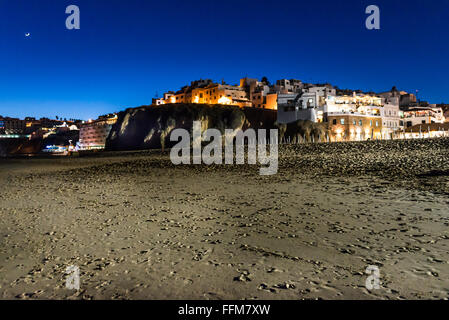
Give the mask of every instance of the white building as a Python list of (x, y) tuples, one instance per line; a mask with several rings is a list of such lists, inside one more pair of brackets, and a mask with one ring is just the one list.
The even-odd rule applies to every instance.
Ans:
[(275, 85), (273, 87), (274, 90), (279, 93), (283, 94), (296, 93), (300, 93), (304, 86), (303, 82), (301, 80), (293, 79), (287, 80), (289, 79), (280, 79), (282, 80), (277, 80)]
[(403, 130), (403, 124), (401, 121), (401, 114), (399, 106), (400, 98), (399, 96), (390, 96), (392, 97), (387, 97), (383, 99), (382, 103), (384, 104), (381, 111), (382, 123), (382, 139), (390, 139), (396, 137), (397, 133)]
[(277, 101), (278, 106), (277, 117), (278, 123), (290, 123), (299, 120), (308, 120), (314, 122), (323, 122), (323, 108), (319, 106), (319, 96), (317, 92), (305, 92), (301, 94), (300, 93), (278, 94)]
[(401, 138), (410, 139), (428, 138), (443, 137), (449, 137), (449, 123), (432, 123), (430, 124), (418, 124), (408, 128), (403, 131), (400, 135)]
[(413, 107), (403, 111), (402, 120), (405, 127), (406, 128), (420, 124), (443, 123), (445, 122), (445, 119), (442, 108), (438, 107), (434, 105), (430, 105), (427, 107)]

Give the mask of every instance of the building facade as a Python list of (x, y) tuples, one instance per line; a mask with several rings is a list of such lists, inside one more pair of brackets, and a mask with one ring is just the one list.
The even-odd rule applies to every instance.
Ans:
[(193, 81), (190, 85), (182, 88), (177, 92), (168, 92), (164, 94), (162, 98), (154, 98), (151, 105), (158, 105), (180, 103), (217, 104), (232, 105), (243, 107), (252, 107), (266, 109), (277, 110), (278, 94), (302, 93), (305, 85), (299, 80), (294, 79), (288, 80), (286, 79), (278, 80), (275, 85), (269, 85), (268, 81), (263, 82), (256, 79), (246, 77), (241, 79), (239, 85), (230, 85), (222, 83), (221, 84), (213, 83), (211, 79)]
[(25, 134), (27, 121), (16, 118), (12, 118), (8, 117), (2, 118), (1, 116), (0, 121), (0, 134), (11, 135), (20, 135)]
[(430, 105), (426, 107), (412, 107), (402, 111), (402, 119), (405, 129), (416, 125), (423, 124), (440, 123), (444, 123), (445, 119), (442, 108), (434, 105)]
[(222, 84), (213, 83), (212, 80), (206, 79), (208, 80), (199, 80), (191, 82), (191, 85), (183, 87), (179, 92), (169, 92), (165, 93), (162, 99), (153, 99), (153, 105), (158, 105), (180, 103), (216, 104), (231, 105), (242, 107), (252, 106), (251, 102), (249, 98), (249, 93), (246, 87), (230, 85), (222, 83)]
[(323, 122), (323, 112), (324, 108), (319, 103), (319, 95), (315, 92), (305, 92), (303, 93), (282, 93), (278, 95), (277, 121), (284, 124), (293, 122), (299, 120), (308, 120), (314, 122)]
[(380, 116), (357, 114), (337, 113), (333, 113), (327, 116), (329, 128), (328, 132), (330, 141), (352, 141), (375, 140), (382, 139), (382, 120)]
[(107, 137), (108, 137), (113, 125), (117, 120), (117, 114), (111, 117), (101, 118), (97, 120), (88, 122), (81, 125), (80, 130), (79, 137), (79, 141), (78, 145), (80, 150), (87, 150), (104, 149), (106, 144)]
[(402, 138), (409, 139), (429, 138), (442, 137), (449, 137), (449, 123), (445, 122), (447, 123), (442, 123), (418, 124), (408, 128), (404, 130), (400, 137)]
[(329, 96), (326, 100), (326, 104), (324, 108), (324, 117), (329, 126), (328, 131), (330, 141), (355, 141), (380, 139), (384, 138), (383, 123), (382, 115), (384, 114), (384, 106), (382, 98), (368, 95), (353, 93), (353, 96)]

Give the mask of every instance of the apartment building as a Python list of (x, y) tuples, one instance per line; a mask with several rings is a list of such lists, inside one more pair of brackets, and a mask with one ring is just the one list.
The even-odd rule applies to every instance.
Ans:
[(404, 127), (407, 128), (420, 124), (443, 123), (445, 122), (445, 118), (441, 107), (436, 107), (436, 105), (431, 105), (427, 106), (422, 106), (412, 107), (402, 111), (401, 121), (403, 121)]
[(304, 84), (301, 80), (293, 79), (280, 79), (282, 80), (277, 80), (275, 85), (273, 86), (273, 90), (281, 94), (297, 93), (301, 92), (305, 85)]
[(12, 135), (23, 134), (25, 133), (26, 127), (26, 122), (27, 121), (16, 118), (4, 117), (6, 118), (0, 118), (0, 134)]
[(263, 82), (259, 82), (257, 79), (243, 78), (240, 82), (240, 86), (245, 88), (249, 93), (249, 97), (251, 102), (251, 106), (257, 108), (277, 110), (278, 91), (276, 91), (273, 87)]
[(235, 105), (241, 107), (253, 106), (249, 98), (249, 93), (245, 87), (225, 84), (224, 83), (220, 84), (214, 83), (209, 79), (205, 80), (201, 80), (193, 81), (190, 86), (186, 86), (176, 93), (172, 92), (165, 93), (163, 99), (153, 99), (153, 105), (157, 105), (177, 103), (188, 103), (211, 104), (216, 104)]
[(352, 141), (373, 140), (382, 139), (382, 120), (380, 116), (357, 114), (359, 113), (349, 114), (345, 114), (333, 113), (327, 117), (329, 128), (329, 133), (330, 141)]
[(382, 103), (383, 103), (382, 118), (382, 124), (383, 128), (382, 135), (382, 139), (392, 139), (396, 137), (398, 133), (403, 130), (403, 123), (401, 120), (401, 113), (399, 105), (400, 97), (398, 96), (393, 96), (391, 97), (383, 98)]
[(325, 120), (328, 124), (329, 128), (329, 136), (331, 141), (356, 141), (372, 139), (384, 139), (383, 122), (382, 116), (384, 112), (384, 107), (382, 98), (368, 95), (354, 93), (353, 96), (329, 96), (326, 100), (326, 104), (324, 108), (324, 114)]
[(108, 117), (101, 117), (97, 120), (88, 122), (81, 125), (80, 129), (78, 146), (80, 150), (105, 149), (106, 140), (112, 128), (113, 124), (115, 124), (117, 120), (117, 115), (112, 115)]
[(449, 123), (447, 122), (442, 124), (441, 123), (419, 124), (415, 125), (404, 130), (405, 131), (401, 134), (401, 138), (409, 139), (424, 138), (447, 137), (449, 137)]
[(302, 90), (305, 92), (310, 93), (314, 93), (319, 97), (317, 102), (319, 106), (324, 106), (326, 103), (326, 99), (330, 96), (335, 96), (337, 95), (336, 90), (332, 85), (328, 84), (323, 84), (325, 85), (308, 85)]
[(278, 98), (277, 119), (278, 123), (290, 123), (299, 120), (308, 120), (314, 122), (323, 122), (324, 108), (319, 104), (320, 98), (318, 92), (304, 92), (302, 93), (283, 93), (278, 94)]

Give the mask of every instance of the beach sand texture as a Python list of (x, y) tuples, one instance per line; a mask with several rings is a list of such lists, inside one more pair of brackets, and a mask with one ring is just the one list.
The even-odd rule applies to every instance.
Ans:
[[(111, 153), (90, 157), (42, 159), (0, 159), (0, 299), (333, 299), (449, 299), (449, 139), (354, 142), (350, 143), (281, 145), (279, 151), (279, 172), (272, 176), (259, 176), (259, 165), (172, 165), (167, 152), (154, 151)], [(65, 268), (71, 265), (80, 267), (80, 291), (65, 288)], [(366, 268), (370, 265), (379, 266), (381, 287), (372, 291), (365, 289)]]

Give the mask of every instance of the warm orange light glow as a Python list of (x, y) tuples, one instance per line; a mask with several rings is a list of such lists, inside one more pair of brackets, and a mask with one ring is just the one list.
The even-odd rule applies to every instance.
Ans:
[(231, 104), (232, 102), (233, 101), (229, 98), (225, 96), (222, 96), (219, 100), (218, 98), (218, 103), (221, 104)]

